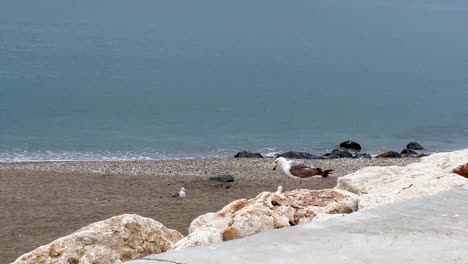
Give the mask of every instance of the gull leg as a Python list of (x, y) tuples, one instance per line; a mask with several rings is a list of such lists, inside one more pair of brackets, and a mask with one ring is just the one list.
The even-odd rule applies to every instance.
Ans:
[[(290, 184), (290, 188), (287, 190), (290, 191), (294, 190), (294, 188), (293, 184)], [(294, 186), (296, 182), (294, 179)], [(292, 182), (290, 181), (289, 181), (290, 183)]]

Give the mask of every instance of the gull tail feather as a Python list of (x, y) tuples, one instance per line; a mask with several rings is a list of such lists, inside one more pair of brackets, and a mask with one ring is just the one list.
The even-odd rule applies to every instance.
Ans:
[(334, 173), (332, 172), (335, 171), (331, 169), (329, 170), (321, 170), (321, 171), (320, 175), (324, 178), (326, 178), (330, 175)]

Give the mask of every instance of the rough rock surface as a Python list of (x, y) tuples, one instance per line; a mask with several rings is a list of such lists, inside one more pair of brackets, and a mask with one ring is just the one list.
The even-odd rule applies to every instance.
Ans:
[(402, 157), (400, 153), (393, 151), (387, 151), (389, 152), (385, 152), (377, 156), (377, 158), (400, 158)]
[(332, 151), (332, 152), (324, 154), (323, 157), (327, 159), (331, 159), (348, 158), (352, 158), (354, 157), (352, 153), (350, 151), (346, 150), (340, 150), (336, 149)]
[(466, 178), (468, 178), (468, 163), (464, 165), (462, 165), (453, 170), (453, 173), (455, 173)]
[(215, 243), (219, 243), (223, 241), (223, 237), (221, 232), (217, 229), (213, 227), (208, 227), (199, 229), (189, 235), (175, 243), (171, 250), (178, 250), (186, 248), (204, 245), (207, 245)]
[(405, 149), (401, 151), (400, 154), (405, 157), (416, 157), (420, 154), (419, 153), (413, 150), (407, 149)]
[(415, 142), (411, 142), (407, 144), (406, 149), (413, 150), (422, 150), (424, 149), (419, 143)]
[(452, 172), (456, 168), (461, 165), (468, 163), (468, 148), (463, 150), (456, 151), (450, 152), (436, 153), (426, 157), (421, 158), (421, 162), (429, 164), (433, 164), (440, 168), (445, 172)]
[(242, 151), (235, 154), (234, 158), (263, 158), (263, 156), (259, 153), (255, 153), (244, 151)]
[(409, 199), (430, 195), (468, 183), (468, 179), (459, 176), (459, 175), (452, 173), (453, 169), (468, 161), (468, 148), (467, 150), (445, 153), (440, 153), (422, 158), (420, 162), (407, 165), (408, 166), (371, 167), (365, 168), (351, 174), (345, 176), (338, 179), (338, 183), (336, 188), (348, 191), (360, 195), (359, 210), (371, 208), (382, 205)]
[(282, 153), (276, 155), (276, 157), (282, 157), (292, 159), (323, 159), (323, 157), (318, 155), (310, 154), (312, 153), (302, 152), (291, 151)]
[(353, 150), (360, 151), (361, 149), (361, 145), (358, 143), (354, 141), (348, 140), (347, 141), (340, 143), (340, 147)]
[(373, 157), (370, 154), (366, 153), (355, 153), (353, 157), (353, 158), (360, 159), (370, 159)]
[(358, 206), (358, 199), (356, 195), (345, 191), (332, 189), (322, 190), (306, 190), (302, 189), (283, 193), (280, 195), (268, 192), (263, 192), (256, 197), (249, 200), (243, 199), (237, 200), (229, 204), (216, 213), (210, 213), (200, 216), (191, 222), (189, 232), (192, 234), (208, 227), (216, 228), (222, 235), (224, 241), (245, 237), (264, 231), (310, 222), (318, 215), (349, 213), (356, 211)]
[(82, 263), (105, 264), (121, 263), (127, 260), (138, 258), (151, 254), (164, 252), (170, 249), (174, 244), (183, 237), (178, 231), (166, 228), (165, 226), (155, 220), (137, 215), (129, 214), (124, 214), (91, 224), (67, 236), (58, 239), (47, 245), (38, 248), (18, 258), (13, 264), (74, 264)]

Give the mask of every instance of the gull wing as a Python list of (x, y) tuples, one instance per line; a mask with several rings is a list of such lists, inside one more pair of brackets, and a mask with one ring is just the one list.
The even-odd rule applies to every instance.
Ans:
[(301, 178), (306, 178), (318, 175), (322, 175), (323, 174), (323, 170), (321, 168), (317, 168), (303, 164), (293, 164), (290, 169), (290, 173), (294, 176)]

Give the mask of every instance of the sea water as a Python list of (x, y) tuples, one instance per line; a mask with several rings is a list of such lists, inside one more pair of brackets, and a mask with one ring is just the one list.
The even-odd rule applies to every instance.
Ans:
[(323, 153), (336, 147), (339, 142), (350, 139), (360, 142), (366, 152), (375, 153), (386, 150), (402, 150), (408, 141), (416, 140), (432, 151), (468, 148), (468, 1), (422, 0), (315, 0), (281, 1), (275, 0), (197, 1), (129, 0), (53, 0), (35, 1), (1, 0), (0, 5), (0, 161), (37, 160), (102, 160), (203, 158), (228, 157), (241, 150), (259, 151), (264, 154), (293, 150)]

